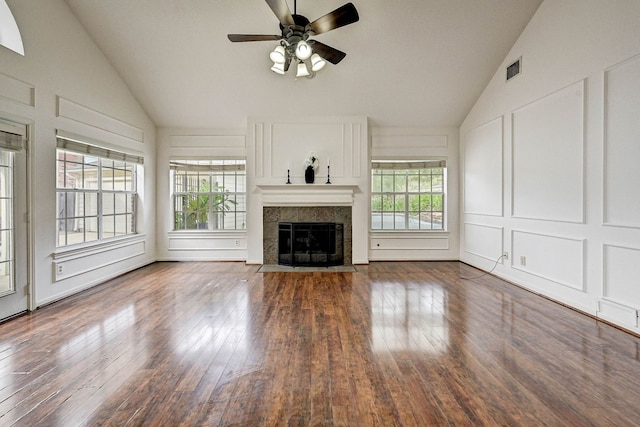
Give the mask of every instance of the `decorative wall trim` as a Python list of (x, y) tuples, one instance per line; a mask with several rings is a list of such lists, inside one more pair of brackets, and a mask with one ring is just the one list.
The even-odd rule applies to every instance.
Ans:
[[(63, 256), (59, 254), (54, 255), (52, 264), (53, 282), (64, 280), (84, 274), (112, 265), (141, 256), (146, 254), (146, 244), (145, 240), (139, 239), (134, 239), (121, 242), (118, 244), (106, 246), (96, 250), (89, 250), (89, 248), (72, 252), (68, 252)], [(58, 269), (61, 265), (62, 272)]]
[(597, 317), (610, 321), (616, 324), (634, 328), (638, 328), (640, 326), (638, 318), (639, 314), (637, 309), (616, 302), (603, 299), (598, 302), (598, 309), (596, 313)]
[(602, 268), (603, 298), (609, 301), (640, 309), (640, 290), (637, 285), (637, 279), (640, 274), (640, 248), (613, 244), (603, 244), (602, 249)]
[(315, 184), (281, 184), (277, 185), (269, 184), (257, 184), (256, 186), (260, 189), (262, 198), (262, 206), (353, 206), (354, 200), (354, 193), (358, 187), (357, 185)]
[[(586, 80), (582, 79), (561, 89), (548, 94), (513, 111), (511, 115), (512, 133), (512, 158), (511, 179), (512, 217), (519, 218), (574, 223), (584, 223), (585, 163), (585, 90)], [(545, 164), (545, 173), (541, 174), (522, 165)]]
[(35, 87), (29, 84), (2, 73), (0, 73), (0, 98), (1, 98), (31, 107), (35, 107)]
[[(469, 214), (499, 217), (504, 216), (504, 174), (503, 170), (504, 160), (504, 117), (500, 116), (471, 130), (465, 135), (464, 144), (464, 180), (463, 199), (464, 213)], [(486, 168), (488, 164), (495, 164), (495, 158), (500, 158), (499, 167)], [(473, 144), (484, 144), (484, 151), (478, 147), (472, 147)], [(478, 196), (479, 200), (473, 200), (473, 196)], [(468, 179), (468, 175), (472, 174), (473, 178)]]
[(254, 125), (255, 149), (254, 173), (256, 178), (260, 178), (264, 177), (264, 162), (261, 160), (264, 158), (265, 130), (265, 124), (261, 122), (256, 122)]
[[(526, 231), (522, 230), (512, 230), (511, 237), (512, 258), (511, 263), (512, 268), (585, 293), (585, 251), (586, 239), (572, 238)], [(545, 269), (565, 272), (572, 267), (568, 263), (571, 250), (577, 251), (577, 258), (578, 262), (573, 271), (569, 270), (577, 276), (574, 282), (562, 278)], [(529, 242), (529, 247), (520, 247), (517, 242), (517, 235), (527, 236), (537, 242)], [(521, 265), (521, 259), (524, 255), (526, 265)], [(566, 245), (562, 248), (558, 247), (562, 244)]]
[(114, 239), (110, 239), (97, 243), (92, 243), (69, 248), (59, 248), (52, 256), (53, 260), (67, 261), (101, 253), (129, 246), (146, 240), (146, 234), (137, 234)]
[(214, 148), (233, 149), (239, 147), (244, 147), (245, 143), (245, 135), (170, 135), (170, 146), (173, 148)]
[(412, 235), (404, 233), (390, 233), (385, 235), (384, 233), (371, 233), (370, 240), (370, 247), (371, 251), (388, 250), (415, 251), (428, 250), (449, 250), (449, 234), (444, 235), (428, 235), (425, 233)]
[(144, 131), (140, 128), (134, 126), (95, 110), (59, 96), (57, 98), (57, 116), (66, 118), (95, 128), (115, 134), (140, 143), (144, 143)]
[(446, 134), (440, 135), (436, 135), (428, 133), (423, 133), (419, 130), (410, 130), (410, 131), (398, 129), (395, 134), (393, 129), (383, 131), (381, 128), (373, 128), (371, 137), (372, 143), (372, 149), (379, 153), (389, 147), (393, 147), (409, 149), (430, 147), (428, 148), (446, 148), (448, 145), (448, 137)]
[(351, 125), (352, 135), (350, 139), (346, 134), (345, 139), (351, 142), (352, 146), (352, 150), (344, 149), (343, 152), (343, 156), (349, 154), (351, 155), (352, 161), (352, 178), (360, 178), (362, 173), (360, 165), (362, 148), (361, 145), (362, 136), (361, 133), (362, 131), (360, 123), (352, 123)]
[(187, 232), (178, 231), (176, 232), (170, 232), (168, 238), (169, 242), (168, 249), (171, 251), (216, 251), (220, 250), (229, 251), (246, 251), (246, 233), (230, 232)]
[(640, 160), (640, 152), (637, 148), (637, 141), (630, 135), (637, 135), (640, 130), (640, 124), (637, 118), (637, 112), (640, 107), (640, 55), (636, 55), (620, 63), (614, 65), (604, 70), (603, 143), (603, 194), (602, 211), (603, 225), (629, 228), (640, 229), (640, 218), (638, 214), (640, 203), (635, 196), (637, 189), (631, 183), (637, 182), (640, 177), (637, 165)]
[[(504, 250), (504, 228), (502, 227), (466, 222), (464, 224), (465, 237), (464, 242), (465, 246), (464, 251), (469, 254), (477, 256), (495, 262), (502, 254)], [(479, 233), (483, 235), (483, 239), (477, 239), (476, 242), (485, 244), (485, 247), (478, 246), (474, 248), (467, 246), (474, 240), (467, 237), (473, 233), (469, 231), (474, 228), (479, 231)], [(494, 248), (487, 247), (486, 243), (490, 242), (493, 237)]]
[(38, 300), (34, 303), (37, 308), (60, 300), (69, 296), (71, 296), (80, 292), (91, 288), (121, 275), (153, 263), (156, 260), (143, 260), (143, 261), (130, 266), (128, 266), (120, 270), (98, 278), (89, 282), (82, 282), (82, 284), (50, 297)]

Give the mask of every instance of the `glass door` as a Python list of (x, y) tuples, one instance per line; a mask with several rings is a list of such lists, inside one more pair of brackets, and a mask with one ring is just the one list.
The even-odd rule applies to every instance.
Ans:
[[(28, 265), (27, 208), (27, 156), (24, 148), (19, 150), (7, 142), (11, 139), (15, 146), (16, 134), (7, 133), (0, 130), (0, 320), (25, 312), (28, 308), (28, 297), (29, 293), (27, 276)], [(26, 134), (26, 129), (23, 135), (17, 135), (22, 140)]]

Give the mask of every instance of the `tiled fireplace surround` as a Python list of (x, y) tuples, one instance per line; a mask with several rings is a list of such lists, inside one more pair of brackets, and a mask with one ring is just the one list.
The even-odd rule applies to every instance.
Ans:
[(278, 222), (334, 222), (344, 224), (344, 265), (352, 265), (352, 206), (317, 206), (307, 207), (285, 206), (265, 206), (263, 209), (263, 264), (268, 265), (273, 265), (278, 264)]

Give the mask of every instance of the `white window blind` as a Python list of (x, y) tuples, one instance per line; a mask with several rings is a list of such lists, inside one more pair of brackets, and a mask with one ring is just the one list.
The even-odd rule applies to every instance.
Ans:
[(91, 143), (58, 134), (57, 139), (57, 148), (64, 150), (71, 151), (80, 154), (84, 154), (108, 159), (122, 161), (130, 163), (140, 164), (144, 164), (144, 158), (140, 155), (127, 153)]
[(442, 168), (446, 167), (446, 160), (430, 160), (408, 161), (395, 161), (373, 160), (371, 164), (372, 169), (384, 169), (388, 170), (397, 169), (419, 169)]
[(207, 172), (212, 171), (245, 171), (245, 164), (198, 164), (175, 161), (170, 161), (170, 170), (179, 171)]
[(0, 121), (0, 149), (3, 149), (13, 151), (22, 151), (26, 148), (27, 133), (26, 126)]

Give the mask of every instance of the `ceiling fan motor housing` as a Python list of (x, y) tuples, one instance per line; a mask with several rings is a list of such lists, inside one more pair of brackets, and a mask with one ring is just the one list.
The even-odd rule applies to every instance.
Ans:
[(307, 40), (313, 31), (308, 27), (310, 22), (307, 18), (301, 15), (293, 14), (292, 16), (295, 23), (294, 25), (284, 25), (280, 22), (280, 27), (282, 34), (282, 38), (290, 45), (294, 45), (301, 40)]

